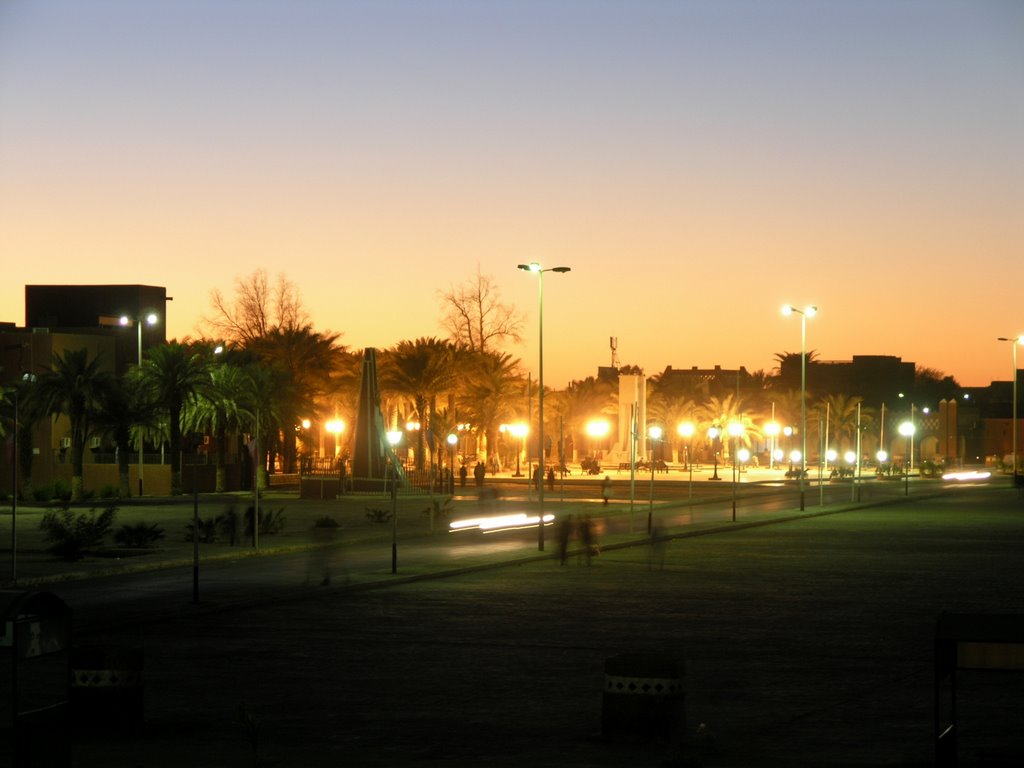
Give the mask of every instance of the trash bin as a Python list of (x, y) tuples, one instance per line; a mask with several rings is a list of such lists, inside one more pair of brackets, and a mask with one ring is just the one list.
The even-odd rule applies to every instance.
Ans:
[(68, 709), (68, 676), (71, 641), (71, 612), (67, 605), (52, 593), (39, 591), (0, 590), (0, 693), (0, 764), (20, 768), (70, 765), (70, 747)]
[(142, 728), (144, 714), (143, 651), (139, 648), (115, 645), (77, 646), (71, 653), (71, 677), (70, 700), (72, 714), (75, 727), (103, 731), (106, 735), (133, 734)]
[(602, 733), (605, 738), (629, 741), (667, 741), (674, 744), (681, 741), (685, 731), (685, 695), (682, 682), (685, 671), (684, 663), (666, 654), (638, 652), (618, 655), (605, 660), (605, 679), (602, 706)]

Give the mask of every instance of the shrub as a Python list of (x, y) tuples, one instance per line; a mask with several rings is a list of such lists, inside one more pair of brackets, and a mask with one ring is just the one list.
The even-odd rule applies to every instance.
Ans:
[(117, 486), (108, 484), (102, 487), (98, 494), (100, 499), (106, 500), (110, 499), (117, 500), (121, 498), (121, 489)]
[(218, 533), (223, 519), (219, 516), (215, 518), (212, 517), (204, 519), (199, 517), (198, 524), (191, 521), (185, 526), (185, 542), (191, 542), (197, 539), (201, 543), (212, 543), (218, 541)]
[(62, 479), (58, 479), (53, 483), (52, 496), (49, 497), (55, 499), (62, 501), (70, 501), (72, 495), (70, 486), (64, 481)]
[(391, 519), (392, 514), (390, 510), (374, 508), (366, 508), (366, 516), (371, 522), (383, 524), (389, 522)]
[(219, 528), (221, 535), (227, 538), (230, 546), (235, 546), (241, 530), (241, 517), (233, 504), (226, 508), (224, 512), (219, 519), (220, 521)]
[(130, 525), (123, 525), (114, 535), (115, 541), (120, 547), (138, 549), (151, 547), (158, 541), (164, 538), (164, 531), (156, 524), (149, 524), (141, 522)]
[(33, 489), (32, 494), (34, 500), (38, 502), (46, 502), (53, 498), (52, 491), (52, 487), (42, 486), (38, 486)]
[[(281, 532), (284, 528), (285, 523), (284, 508), (279, 508), (276, 510), (260, 510), (259, 517), (259, 531), (260, 535), (273, 535)], [(252, 525), (254, 508), (251, 506), (247, 508), (245, 515), (245, 525), (244, 536), (251, 537), (253, 532)]]
[(113, 506), (107, 506), (99, 515), (94, 508), (87, 513), (73, 513), (68, 506), (59, 511), (49, 511), (45, 513), (40, 524), (46, 542), (50, 543), (48, 551), (68, 561), (80, 560), (86, 553), (102, 545), (103, 539), (110, 531), (116, 518), (117, 508)]
[(448, 496), (439, 496), (431, 500), (431, 506), (422, 510), (423, 514), (431, 516), (431, 519), (444, 519), (453, 511), (452, 502), (454, 497)]
[(339, 523), (333, 518), (329, 516), (322, 516), (314, 521), (313, 528), (335, 528), (339, 527)]

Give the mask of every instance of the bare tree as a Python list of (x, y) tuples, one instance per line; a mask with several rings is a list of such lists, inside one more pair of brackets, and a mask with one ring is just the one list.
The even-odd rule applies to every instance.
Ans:
[(446, 292), (440, 292), (442, 303), (441, 325), (449, 332), (452, 341), (473, 351), (483, 353), (492, 351), (492, 347), (507, 341), (518, 343), (523, 340), (520, 333), (525, 317), (512, 305), (504, 304), (500, 299), (499, 291), (491, 276), (482, 274), (478, 263), (475, 275), (458, 285), (452, 287)]
[(257, 339), (264, 338), (273, 330), (292, 331), (309, 325), (309, 319), (303, 307), (300, 294), (296, 286), (282, 274), (278, 275), (275, 285), (271, 284), (265, 270), (259, 269), (245, 277), (237, 277), (235, 281), (235, 292), (232, 298), (225, 297), (219, 289), (211, 290), (212, 317), (202, 317), (214, 337), (237, 342), (246, 345)]

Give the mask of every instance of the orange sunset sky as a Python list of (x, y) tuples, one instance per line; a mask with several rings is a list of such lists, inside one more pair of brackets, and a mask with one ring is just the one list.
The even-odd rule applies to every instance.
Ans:
[(782, 303), (817, 304), (821, 313), (808, 323), (808, 346), (824, 360), (885, 353), (938, 369), (973, 387), (1010, 378), (1011, 350), (995, 337), (1024, 334), (1024, 4), (1014, 0), (680, 1), (258, 0), (6, 0), (0, 7), (0, 319), (23, 324), (26, 283), (141, 283), (168, 288), (168, 337), (193, 336), (214, 287), (231, 294), (234, 281), (260, 268), (294, 282), (317, 329), (338, 331), (349, 348), (387, 347), (403, 338), (439, 335), (440, 292), (482, 270), (528, 318), (524, 344), (511, 350), (537, 373), (537, 279), (515, 268), (530, 260), (573, 270), (544, 278), (545, 383), (556, 388), (610, 363), (609, 337), (617, 337), (619, 361), (656, 373), (668, 366), (773, 368), (775, 353), (800, 350), (799, 318), (780, 316)]

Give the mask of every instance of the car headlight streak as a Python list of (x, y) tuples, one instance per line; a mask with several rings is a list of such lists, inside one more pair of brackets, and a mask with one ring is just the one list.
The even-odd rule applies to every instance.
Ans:
[[(490, 533), (534, 527), (539, 524), (539, 515), (529, 515), (525, 513), (516, 513), (505, 515), (473, 518), (451, 521), (448, 532), (455, 532), (477, 530), (483, 533)], [(552, 514), (544, 514), (544, 526), (551, 525), (556, 517)]]

